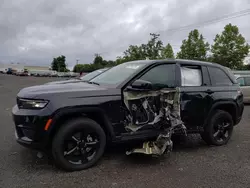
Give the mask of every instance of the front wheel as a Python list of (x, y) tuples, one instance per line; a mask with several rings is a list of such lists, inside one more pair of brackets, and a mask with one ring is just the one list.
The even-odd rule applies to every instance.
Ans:
[(67, 171), (77, 171), (81, 170), (86, 169), (96, 164), (103, 154), (105, 149), (106, 143), (106, 137), (105, 133), (99, 124), (92, 120), (87, 118), (78, 118), (68, 122), (64, 125), (62, 127), (57, 133), (54, 138), (52, 144), (52, 152), (54, 160), (57, 166)]
[(204, 132), (201, 133), (201, 136), (204, 141), (208, 144), (220, 146), (226, 144), (228, 142), (232, 135), (234, 125), (233, 122), (232, 117), (228, 112), (221, 110), (217, 110), (211, 118), (207, 125), (204, 128)]

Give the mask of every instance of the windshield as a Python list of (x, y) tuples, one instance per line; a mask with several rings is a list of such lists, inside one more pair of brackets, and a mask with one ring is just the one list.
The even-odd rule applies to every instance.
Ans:
[(145, 66), (145, 63), (124, 63), (119, 65), (118, 65), (108, 70), (91, 80), (93, 82), (99, 83), (100, 84), (104, 84), (117, 85), (121, 83), (128, 78), (137, 71), (141, 69)]
[(100, 69), (89, 73), (85, 75), (80, 78), (81, 80), (86, 81), (90, 80), (100, 74), (107, 70), (108, 69)]

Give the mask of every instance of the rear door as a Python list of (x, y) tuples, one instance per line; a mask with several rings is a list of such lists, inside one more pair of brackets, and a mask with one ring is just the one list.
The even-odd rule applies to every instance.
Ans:
[(207, 113), (208, 109), (208, 105), (210, 98), (210, 94), (208, 88), (211, 84), (209, 79), (207, 67), (199, 65), (195, 65), (191, 64), (190, 65), (184, 64), (180, 64), (181, 84), (181, 113), (182, 119), (185, 124), (188, 128), (190, 130), (194, 129), (195, 131), (196, 129), (204, 124), (205, 114)]

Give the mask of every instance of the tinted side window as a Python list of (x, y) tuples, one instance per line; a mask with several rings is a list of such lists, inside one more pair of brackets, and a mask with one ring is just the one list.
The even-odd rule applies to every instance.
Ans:
[(250, 86), (250, 77), (245, 77), (245, 86)]
[(219, 68), (215, 67), (208, 67), (209, 72), (211, 81), (212, 83), (212, 85), (219, 86), (225, 86), (232, 85), (232, 82), (226, 74), (226, 73)]
[(144, 74), (140, 79), (151, 82), (154, 86), (165, 87), (175, 87), (175, 64), (163, 64), (165, 65), (161, 65), (154, 67)]

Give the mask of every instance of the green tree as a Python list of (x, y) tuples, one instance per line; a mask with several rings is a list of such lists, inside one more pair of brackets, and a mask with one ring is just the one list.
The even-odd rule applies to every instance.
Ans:
[(174, 58), (174, 53), (171, 45), (169, 43), (166, 45), (167, 46), (162, 49), (161, 57), (164, 58)]
[(161, 52), (163, 48), (163, 42), (159, 39), (160, 35), (159, 34), (151, 33), (150, 32), (151, 39), (150, 39), (145, 47), (146, 48), (146, 52), (147, 58), (152, 59), (160, 59), (161, 57)]
[(180, 52), (177, 53), (177, 58), (181, 59), (200, 60), (205, 60), (207, 59), (207, 55), (209, 50), (209, 43), (204, 41), (204, 37), (199, 33), (200, 32), (196, 29), (189, 33), (187, 41), (186, 39), (182, 41), (181, 49)]
[(117, 65), (121, 64), (127, 61), (126, 60), (124, 57), (118, 56), (117, 58), (116, 56), (116, 61), (114, 62), (116, 66)]
[(243, 64), (242, 66), (238, 67), (237, 66), (237, 70), (250, 70), (250, 64), (245, 64), (247, 65)]
[(249, 51), (249, 46), (246, 42), (245, 38), (239, 33), (239, 31), (238, 27), (231, 24), (229, 24), (224, 27), (224, 31), (220, 34), (217, 34), (214, 40), (214, 43), (211, 50), (213, 54), (213, 61), (220, 64), (224, 66), (226, 66), (232, 69), (235, 69), (244, 67), (243, 64), (243, 59), (248, 55)]
[(67, 67), (65, 61), (66, 63), (66, 57), (62, 55), (60, 56), (59, 56), (55, 58), (53, 58), (53, 60), (51, 64), (52, 71), (53, 70), (60, 72), (64, 72), (67, 71)]
[(74, 66), (73, 71), (76, 72), (91, 72), (98, 69), (106, 67), (111, 67), (116, 65), (116, 62), (114, 61), (109, 60), (109, 61), (103, 59), (99, 54), (95, 54), (95, 59), (94, 57), (93, 63), (87, 64), (78, 64)]
[(125, 62), (128, 61), (139, 60), (143, 60), (147, 58), (152, 59), (160, 59), (161, 57), (161, 52), (163, 48), (163, 43), (159, 38), (160, 34), (150, 33), (150, 37), (151, 37), (147, 43), (146, 44), (136, 45), (130, 45), (127, 50), (123, 53), (125, 55), (121, 58), (119, 58), (120, 63), (122, 58)]
[(99, 54), (95, 54), (95, 57), (93, 63), (96, 64), (102, 65), (103, 61), (102, 55), (101, 57)]
[(82, 71), (83, 67), (83, 64), (76, 64), (73, 69), (73, 72), (78, 72), (78, 73)]
[(124, 52), (124, 57), (123, 57), (125, 60), (126, 61), (141, 60), (146, 58), (145, 53), (145, 52), (142, 47), (143, 46), (131, 45), (130, 45), (128, 49)]

